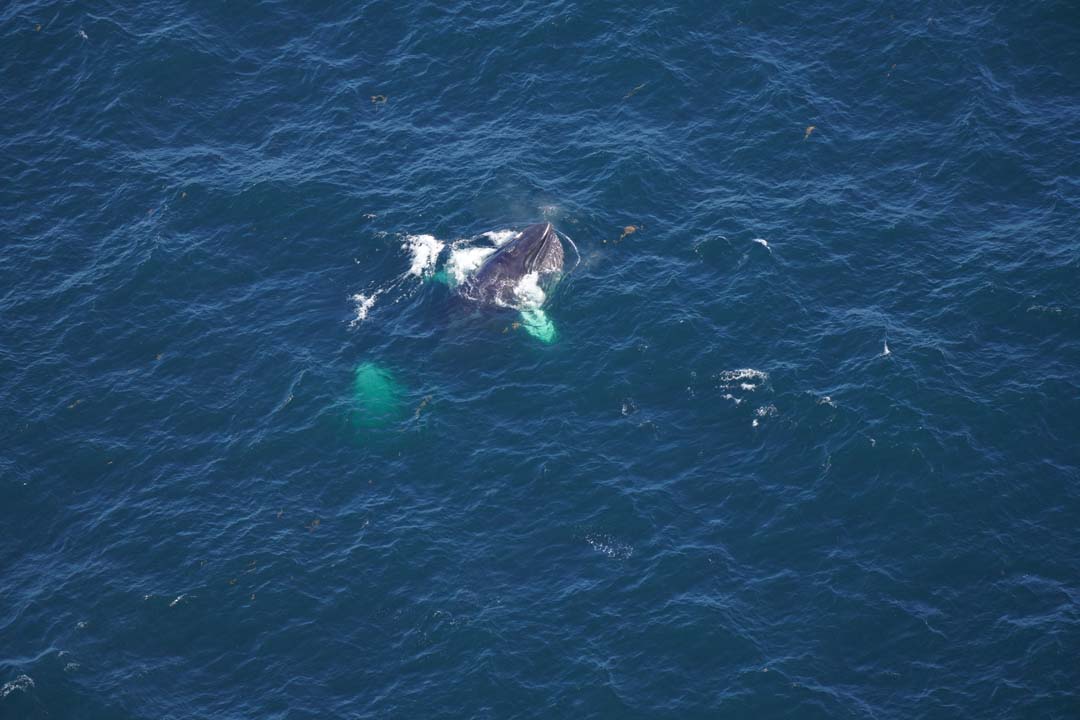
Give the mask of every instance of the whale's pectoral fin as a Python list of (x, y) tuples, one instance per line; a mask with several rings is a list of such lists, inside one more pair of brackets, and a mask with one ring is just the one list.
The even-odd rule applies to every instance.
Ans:
[(553, 323), (541, 308), (521, 310), (522, 326), (530, 335), (547, 344), (555, 342), (557, 336), (556, 329)]
[(353, 382), (354, 406), (353, 420), (358, 426), (369, 429), (383, 426), (401, 419), (403, 410), (401, 397), (404, 391), (388, 370), (381, 366), (370, 362), (362, 362), (355, 368)]

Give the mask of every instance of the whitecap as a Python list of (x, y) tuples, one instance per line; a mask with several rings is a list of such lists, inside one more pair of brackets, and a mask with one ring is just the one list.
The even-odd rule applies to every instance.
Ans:
[(762, 371), (750, 368), (723, 371), (718, 375), (718, 379), (724, 382), (731, 382), (745, 380), (766, 381), (768, 378), (768, 374)]
[(22, 674), (0, 687), (0, 698), (5, 698), (12, 693), (16, 691), (23, 691), (36, 687), (33, 679), (27, 675)]
[(732, 391), (738, 391), (742, 393), (756, 392), (768, 378), (768, 374), (763, 371), (751, 368), (740, 368), (742, 369), (725, 370), (712, 377), (718, 381), (717, 389), (725, 392), (721, 395), (722, 399), (731, 401), (738, 405), (745, 399), (732, 394)]
[(752, 421), (752, 427), (757, 428), (760, 424), (759, 419), (775, 416), (777, 413), (777, 409), (774, 405), (760, 406), (755, 411), (756, 416)]
[(594, 533), (585, 536), (585, 539), (594, 549), (610, 558), (625, 559), (629, 558), (633, 553), (633, 549), (631, 545), (620, 542), (612, 536), (604, 534), (598, 534)]

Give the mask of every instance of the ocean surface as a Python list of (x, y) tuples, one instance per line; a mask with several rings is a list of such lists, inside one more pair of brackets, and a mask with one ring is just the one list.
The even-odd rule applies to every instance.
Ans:
[[(0, 11), (0, 719), (607, 718), (1080, 718), (1080, 6), (1071, 1), (865, 3), (468, 0), (12, 2)], [(524, 226), (552, 222), (568, 250), (563, 280), (536, 303), (549, 323), (541, 333), (516, 309), (470, 305), (452, 286)]]

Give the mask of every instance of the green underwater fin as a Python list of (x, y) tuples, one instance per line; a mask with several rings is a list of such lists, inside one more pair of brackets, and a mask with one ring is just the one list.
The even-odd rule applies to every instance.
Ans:
[(354, 374), (353, 391), (356, 410), (354, 416), (358, 425), (369, 428), (379, 427), (401, 418), (403, 410), (402, 399), (402, 388), (395, 380), (389, 371), (374, 363), (364, 362), (357, 366)]
[(554, 343), (557, 337), (556, 329), (553, 323), (541, 308), (521, 310), (522, 323), (522, 327), (533, 337), (546, 344)]

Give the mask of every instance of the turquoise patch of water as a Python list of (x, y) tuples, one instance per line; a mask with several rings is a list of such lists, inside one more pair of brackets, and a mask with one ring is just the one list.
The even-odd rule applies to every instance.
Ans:
[(403, 407), (401, 398), (403, 393), (402, 388), (389, 371), (374, 363), (365, 362), (358, 365), (354, 373), (353, 390), (355, 408), (354, 417), (357, 424), (363, 427), (379, 427), (402, 417)]

